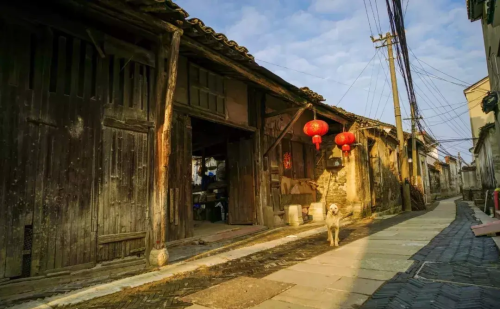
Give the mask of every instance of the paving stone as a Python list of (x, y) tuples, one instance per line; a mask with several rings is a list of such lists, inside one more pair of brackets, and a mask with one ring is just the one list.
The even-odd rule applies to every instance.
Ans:
[(328, 289), (329, 290), (296, 286), (274, 297), (273, 300), (277, 300), (289, 303), (321, 309), (352, 308), (358, 308), (367, 300), (368, 296), (360, 294)]
[(347, 277), (343, 277), (333, 284), (328, 287), (328, 289), (345, 291), (346, 292), (362, 294), (367, 295), (371, 295), (385, 282), (381, 281), (368, 279)]
[(354, 277), (377, 280), (388, 280), (392, 278), (397, 272), (360, 269), (351, 268), (343, 267), (339, 267), (332, 265), (324, 265), (304, 263), (300, 263), (288, 268), (291, 270), (300, 271), (310, 273), (316, 273), (323, 274), (340, 276), (345, 277)]
[(295, 284), (302, 286), (321, 288), (324, 288), (337, 281), (341, 278), (341, 276), (335, 275), (315, 273), (306, 273), (301, 271), (297, 271), (289, 269), (283, 269), (264, 278), (270, 280)]
[(289, 303), (281, 301), (270, 299), (272, 300), (267, 300), (260, 304), (256, 306), (251, 308), (252, 309), (308, 309), (312, 308), (312, 307)]
[(293, 286), (292, 284), (262, 279), (258, 279), (246, 277), (240, 277), (212, 287), (208, 289), (203, 290), (182, 298), (184, 302), (193, 303), (212, 308), (227, 309), (240, 309), (247, 308), (259, 304), (272, 297)]
[[(455, 214), (457, 218), (427, 245), (410, 258), (418, 261), (408, 271), (397, 275), (380, 287), (362, 307), (363, 309), (382, 308), (406, 308), (410, 309), (423, 308), (447, 308), (451, 309), (500, 308), (500, 294), (498, 289), (500, 282), (500, 273), (499, 252), (490, 237), (475, 237), (469, 226), (477, 224), (474, 212), (466, 203), (457, 202)], [(413, 277), (419, 269), (417, 278)], [(449, 210), (450, 205), (445, 205)], [(428, 279), (418, 279), (422, 277)]]
[(349, 257), (342, 258), (323, 256), (310, 259), (307, 263), (315, 264), (330, 265), (334, 265), (338, 267), (344, 267), (357, 268), (377, 270), (388, 271), (399, 271), (403, 272), (407, 270), (413, 263), (413, 261), (409, 260), (394, 259), (378, 258), (365, 258), (360, 260), (356, 260), (348, 258)]

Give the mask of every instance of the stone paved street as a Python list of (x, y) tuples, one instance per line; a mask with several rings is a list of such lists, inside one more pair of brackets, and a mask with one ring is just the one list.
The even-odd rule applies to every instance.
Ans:
[[(242, 276), (260, 279), (273, 273), (324, 253), (334, 250), (326, 243), (326, 232), (310, 237), (240, 258), (227, 263), (196, 271), (190, 273), (134, 288), (127, 289), (114, 294), (73, 305), (67, 305), (62, 308), (138, 308), (142, 309), (149, 308), (183, 308), (191, 306), (190, 302), (182, 301), (183, 297)], [(423, 212), (411, 212), (383, 220), (364, 220), (344, 227), (340, 232), (341, 247), (375, 233), (380, 232), (407, 220), (426, 214)], [(383, 278), (387, 279), (392, 277), (382, 273)]]
[(500, 274), (499, 253), (493, 241), (487, 237), (474, 237), (470, 229), (471, 225), (477, 224), (473, 211), (466, 203), (444, 200), (432, 211), (424, 213), (414, 212), (375, 222), (360, 222), (344, 228), (341, 234), (341, 248), (331, 248), (326, 243), (326, 235), (321, 234), (244, 257), (230, 262), (199, 270), (180, 276), (133, 288), (63, 308), (188, 308), (192, 309), (295, 308), (299, 309), (319, 308), (500, 308)]
[(382, 286), (362, 308), (366, 309), (379, 308), (466, 308), (500, 308), (500, 265), (498, 249), (490, 237), (475, 237), (470, 227), (479, 223), (473, 217), (474, 211), (464, 202), (457, 202), (457, 217), (455, 221), (427, 245), (409, 259), (417, 261), (408, 271), (395, 277)]

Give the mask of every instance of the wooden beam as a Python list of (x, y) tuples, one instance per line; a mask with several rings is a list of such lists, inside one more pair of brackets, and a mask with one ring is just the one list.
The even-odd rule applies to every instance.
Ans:
[(246, 78), (271, 91), (296, 104), (303, 105), (308, 104), (307, 100), (295, 94), (284, 87), (266, 78), (246, 67), (224, 56), (194, 40), (185, 36), (181, 42), (182, 45), (190, 49), (195, 51), (208, 59), (224, 65), (232, 69)]
[(320, 107), (322, 106), (315, 105), (315, 107), (314, 107), (317, 113), (317, 114), (321, 115), (326, 118), (333, 120), (340, 123), (344, 125), (348, 123), (349, 121), (346, 119), (333, 113), (334, 112), (327, 111), (325, 107)]
[(265, 114), (265, 118), (269, 118), (277, 116), (283, 114), (291, 112), (295, 112), (301, 108), (300, 106), (295, 106), (297, 107), (293, 107), (282, 110), (269, 113)]
[(264, 154), (265, 155), (262, 156), (267, 157), (269, 152), (273, 150), (280, 142), (287, 133), (294, 123), (298, 120), (305, 110), (312, 107), (312, 103), (308, 103), (307, 105), (298, 110), (290, 122), (284, 129), (280, 134), (275, 141)]
[(146, 236), (146, 231), (141, 231), (143, 232), (135, 232), (116, 234), (103, 235), (98, 237), (98, 243), (99, 245), (104, 244), (116, 242), (126, 241), (131, 240), (143, 238)]
[(177, 71), (180, 39), (183, 32), (177, 31), (172, 34), (170, 52), (168, 60), (168, 67), (167, 84), (165, 88), (165, 104), (164, 119), (161, 140), (161, 153), (160, 166), (161, 172), (159, 182), (160, 197), (161, 217), (161, 235), (160, 244), (156, 244), (154, 245), (164, 247), (167, 239), (167, 213), (166, 202), (168, 186), (168, 180), (169, 162), (171, 150), (171, 134), (173, 110), (173, 99), (176, 86), (177, 76)]
[(147, 29), (156, 29), (157, 31), (164, 32), (164, 31), (172, 33), (180, 32), (182, 35), (183, 30), (175, 26), (152, 15), (144, 13), (138, 10), (135, 10), (123, 1), (115, 0), (98, 0), (96, 1), (99, 5), (86, 1), (90, 7), (103, 11), (105, 10), (108, 14), (117, 16), (116, 15), (117, 12), (121, 15), (120, 19), (130, 22)]
[(176, 111), (182, 112), (194, 117), (197, 118), (224, 125), (246, 131), (251, 132), (255, 132), (256, 128), (231, 122), (226, 120), (224, 116), (219, 116), (208, 110), (202, 110), (202, 109), (190, 106), (184, 104), (174, 103), (174, 107)]

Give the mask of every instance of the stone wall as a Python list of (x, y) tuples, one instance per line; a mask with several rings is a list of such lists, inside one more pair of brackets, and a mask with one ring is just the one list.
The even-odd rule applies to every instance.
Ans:
[(316, 161), (317, 163), (315, 168), (316, 182), (319, 186), (317, 197), (317, 200), (325, 202), (325, 205), (329, 205), (332, 203), (336, 203), (343, 213), (349, 213), (351, 210), (350, 206), (347, 200), (347, 166), (342, 166), (326, 169), (326, 160), (335, 160), (335, 158), (342, 158), (343, 165), (347, 164), (345, 158), (340, 157), (342, 156), (341, 152), (335, 144), (333, 140), (335, 136), (328, 136), (323, 138), (323, 142), (321, 146), (322, 150), (316, 153)]
[[(320, 152), (316, 153), (315, 182), (319, 185), (318, 194), (318, 200), (324, 201), (326, 206), (332, 203), (337, 204), (343, 213), (353, 213), (354, 217), (365, 217), (371, 215), (372, 211), (386, 213), (395, 213), (400, 212), (402, 203), (397, 162), (397, 144), (389, 137), (378, 132), (374, 133), (367, 130), (356, 130), (355, 125), (349, 129), (355, 133), (357, 145), (353, 147), (348, 156), (343, 156), (341, 150), (334, 143), (335, 134), (324, 137)], [(326, 168), (328, 160), (342, 163), (335, 167)]]

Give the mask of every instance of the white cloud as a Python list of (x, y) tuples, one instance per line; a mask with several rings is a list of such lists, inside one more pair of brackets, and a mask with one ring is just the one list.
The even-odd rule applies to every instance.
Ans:
[[(348, 88), (366, 66), (375, 53), (374, 45), (369, 38), (371, 32), (362, 0), (246, 0), (185, 0), (178, 3), (192, 15), (200, 18), (217, 31), (226, 33), (228, 37), (247, 47), (257, 59), (311, 74), (305, 74), (266, 63), (259, 63), (298, 87), (307, 86), (324, 96), (329, 104), (336, 105)], [(481, 29), (480, 24), (468, 21), (464, 2), (449, 0), (419, 0), (410, 2), (405, 19), (407, 30), (406, 34), (410, 48), (420, 59), (440, 70), (472, 84), (487, 75)], [(377, 109), (374, 105), (370, 114), (368, 104), (381, 102), (378, 111), (381, 120), (394, 123), (394, 114), (391, 99), (386, 103), (391, 91), (386, 83), (387, 73), (386, 49), (380, 49), (379, 54), (369, 65), (342, 101), (341, 107), (356, 113), (374, 117)], [(419, 106), (426, 109), (442, 104), (451, 104), (466, 101), (461, 87), (414, 73), (413, 77)], [(452, 111), (446, 116), (430, 118), (428, 122), (436, 125), (431, 128), (436, 134), (458, 137), (468, 137), (468, 114), (463, 114), (460, 118), (445, 124), (441, 124), (457, 115)], [(373, 15), (380, 17), (382, 32), (387, 32), (389, 28), (385, 1), (377, 0), (379, 16), (372, 0), (374, 12), (368, 7), (372, 32), (379, 33)], [(399, 76), (399, 88), (402, 100), (403, 114), (409, 111), (404, 85)], [(426, 70), (445, 79), (452, 79), (422, 63)], [(437, 111), (427, 110), (423, 114), (429, 117), (450, 110), (441, 108)], [(462, 154), (470, 144), (459, 144)], [(421, 66), (412, 56), (411, 61), (415, 67)], [(456, 152), (458, 148), (450, 148), (450, 152)], [(379, 81), (375, 81), (378, 71)], [(433, 88), (438, 87), (440, 94)], [(410, 127), (405, 122), (405, 129)]]

